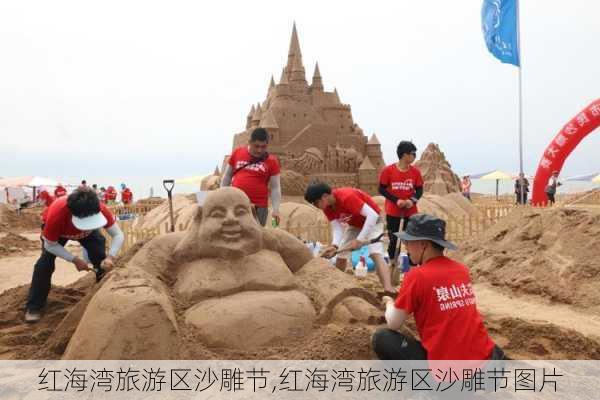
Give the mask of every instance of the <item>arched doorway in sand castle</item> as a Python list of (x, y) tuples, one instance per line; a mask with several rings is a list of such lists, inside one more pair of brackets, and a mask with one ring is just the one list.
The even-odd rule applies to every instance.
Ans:
[(542, 156), (534, 179), (532, 201), (532, 205), (546, 205), (547, 201), (547, 197), (544, 190), (553, 171), (560, 172), (565, 161), (571, 153), (586, 136), (600, 125), (600, 99), (597, 99), (580, 112), (565, 125), (548, 146), (545, 150)]

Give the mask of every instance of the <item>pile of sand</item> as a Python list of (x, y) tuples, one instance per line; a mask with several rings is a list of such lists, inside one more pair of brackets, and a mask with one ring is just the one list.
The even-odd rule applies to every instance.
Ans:
[(0, 232), (19, 232), (37, 229), (39, 229), (41, 225), (41, 220), (40, 216), (42, 209), (38, 207), (30, 208), (21, 210), (21, 214), (17, 215), (14, 207), (4, 204), (0, 204)]
[(518, 209), (489, 229), (480, 238), (474, 239), (463, 246), (458, 255), (471, 269), (475, 280), (489, 283), (516, 294), (524, 293), (538, 295), (548, 299), (582, 308), (594, 313), (600, 314), (600, 215), (588, 211), (563, 208), (549, 209)]
[[(435, 215), (439, 217), (447, 219), (449, 217), (460, 219), (471, 216), (476, 217), (480, 216), (478, 209), (460, 193), (452, 193), (441, 196), (429, 193), (425, 193), (418, 203), (418, 209), (420, 213), (425, 213)], [(385, 209), (384, 203), (385, 199), (383, 196), (375, 196), (374, 199), (383, 212)]]
[(424, 180), (424, 189), (425, 193), (440, 195), (444, 195), (449, 193), (460, 192), (460, 178), (452, 171), (451, 166), (437, 144), (430, 143), (422, 154), (420, 159), (414, 164), (420, 170)]
[[(159, 228), (163, 231), (166, 223), (170, 224), (169, 203), (168, 201), (164, 201), (163, 203), (146, 214), (137, 218), (133, 221), (132, 228), (136, 230)], [(197, 201), (195, 195), (191, 194), (186, 195), (182, 194), (177, 194), (173, 196), (173, 213), (176, 226), (180, 224), (185, 225), (189, 223), (195, 214), (197, 207)]]
[(280, 204), (280, 228), (286, 230), (291, 227), (304, 226), (302, 227), (311, 226), (319, 226), (328, 223), (327, 219), (323, 212), (315, 207), (305, 203), (304, 204), (295, 202), (285, 202)]
[(0, 238), (0, 257), (5, 256), (11, 255), (16, 253), (20, 253), (26, 250), (33, 250), (40, 249), (41, 245), (39, 241), (33, 241), (14, 233), (10, 232), (4, 236)]

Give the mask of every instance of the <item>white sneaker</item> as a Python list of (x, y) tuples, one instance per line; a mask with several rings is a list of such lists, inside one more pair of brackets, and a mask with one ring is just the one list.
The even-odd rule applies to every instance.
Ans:
[(41, 312), (37, 311), (33, 311), (27, 310), (25, 316), (25, 321), (29, 323), (33, 323), (38, 322), (41, 318)]

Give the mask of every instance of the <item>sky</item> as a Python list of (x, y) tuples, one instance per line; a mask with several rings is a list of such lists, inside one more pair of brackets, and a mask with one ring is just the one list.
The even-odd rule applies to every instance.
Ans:
[[(251, 104), (265, 99), (271, 74), (277, 81), (286, 60), (292, 24), (296, 21), (308, 81), (318, 60), (326, 91), (336, 87), (343, 103), (351, 104), (354, 119), (368, 135), (375, 132), (380, 140), (386, 162), (395, 162), (395, 147), (401, 139), (413, 140), (421, 151), (430, 142), (438, 143), (457, 174), (474, 173), (497, 169), (518, 172), (518, 72), (515, 66), (500, 63), (486, 49), (481, 31), (481, 0), (385, 1), (170, 1), (6, 1), (0, 1), (0, 176), (40, 175), (54, 177), (143, 180), (183, 177), (211, 172), (231, 149), (233, 134), (242, 130)], [(600, 97), (600, 2), (587, 0), (522, 0), (521, 8), (524, 150), (525, 172), (533, 174), (543, 151), (563, 125), (589, 103)], [(600, 134), (592, 133), (582, 142), (567, 161), (561, 175), (569, 176), (600, 172)]]

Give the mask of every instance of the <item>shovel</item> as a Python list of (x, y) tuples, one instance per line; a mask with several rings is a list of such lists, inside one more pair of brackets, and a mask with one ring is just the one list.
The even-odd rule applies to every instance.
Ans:
[(172, 195), (172, 191), (174, 187), (174, 183), (175, 183), (173, 179), (168, 179), (170, 180), (163, 180), (163, 186), (167, 192), (168, 196), (169, 208), (171, 227), (171, 232), (175, 232), (174, 217), (173, 212)]
[[(373, 244), (382, 240), (384, 235), (383, 233), (381, 234), (375, 238), (371, 239), (368, 241), (364, 243), (364, 245), (368, 245)], [(332, 256), (328, 257), (321, 256), (327, 258), (332, 258), (338, 254), (344, 252), (351, 250), (348, 246), (338, 249)]]

